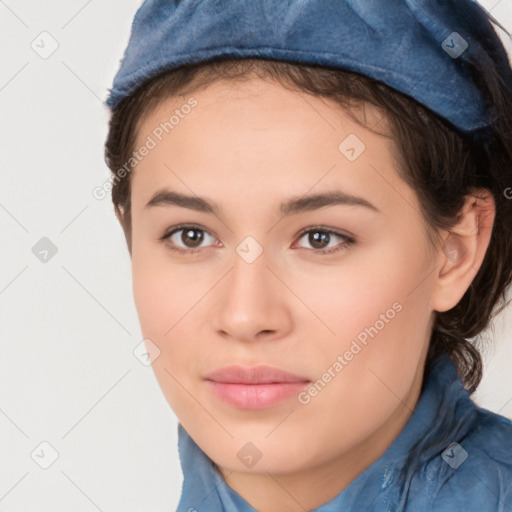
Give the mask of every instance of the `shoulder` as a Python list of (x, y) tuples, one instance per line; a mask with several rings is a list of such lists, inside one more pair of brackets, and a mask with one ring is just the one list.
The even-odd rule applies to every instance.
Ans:
[(447, 505), (452, 503), (458, 510), (473, 511), (512, 511), (512, 423), (508, 418), (479, 407), (475, 406), (475, 415), (470, 427), (464, 435), (451, 443), (447, 447), (435, 461), (432, 468), (437, 475), (433, 492), (432, 511), (445, 510)]

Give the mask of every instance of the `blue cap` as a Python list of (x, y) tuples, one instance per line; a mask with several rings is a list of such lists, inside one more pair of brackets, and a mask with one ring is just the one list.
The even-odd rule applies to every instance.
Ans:
[[(146, 80), (163, 71), (216, 58), (260, 58), (321, 65), (357, 72), (379, 81), (413, 98), (464, 132), (472, 132), (491, 125), (496, 115), (485, 96), (473, 79), (473, 62), (488, 63), (510, 69), (506, 52), (500, 40), (486, 20), (485, 11), (472, 0), (146, 0), (137, 11), (132, 24), (130, 39), (105, 104), (112, 110)], [(482, 44), (484, 38), (488, 49), (490, 40), (493, 47), (491, 57)]]

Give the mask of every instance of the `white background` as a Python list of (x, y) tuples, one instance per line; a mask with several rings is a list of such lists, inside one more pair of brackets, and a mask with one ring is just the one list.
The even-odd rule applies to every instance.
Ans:
[[(0, 223), (2, 230), (0, 290), (1, 317), (0, 418), (1, 437), (0, 510), (4, 512), (135, 511), (155, 512), (174, 511), (179, 500), (182, 479), (177, 452), (177, 421), (164, 398), (150, 368), (142, 365), (131, 352), (142, 340), (132, 296), (130, 259), (109, 198), (96, 201), (91, 191), (110, 177), (102, 156), (109, 114), (103, 104), (128, 40), (133, 16), (140, 0), (66, 1), (25, 2), (9, 0), (0, 2), (0, 98), (2, 118), (0, 137)], [(477, 403), (512, 419), (512, 317), (510, 307), (498, 318), (492, 347), (485, 355), (484, 379), (474, 398)], [(512, 32), (512, 0), (487, 0), (482, 3)], [(30, 45), (45, 30), (58, 42), (58, 49), (46, 60), (37, 55)], [(59, 250), (46, 264), (38, 261), (31, 249), (42, 237), (48, 237)], [(51, 449), (38, 446), (46, 440), (58, 451), (58, 459), (47, 469), (43, 469), (31, 458), (31, 452), (51, 454)]]

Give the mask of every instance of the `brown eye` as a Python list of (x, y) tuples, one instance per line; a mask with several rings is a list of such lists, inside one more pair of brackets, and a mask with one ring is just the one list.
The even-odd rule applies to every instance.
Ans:
[(202, 228), (191, 225), (184, 225), (180, 226), (176, 226), (165, 234), (159, 239), (162, 241), (168, 241), (171, 249), (183, 253), (192, 253), (197, 252), (204, 248), (209, 247), (201, 244), (205, 241), (205, 237), (211, 237), (215, 242), (215, 238)]
[(194, 228), (189, 228), (187, 229), (181, 230), (182, 232), (180, 239), (186, 246), (191, 247), (196, 247), (201, 244), (202, 240), (204, 239), (204, 235), (202, 231)]
[[(353, 238), (333, 230), (322, 227), (313, 227), (302, 231), (300, 235), (300, 239), (304, 238), (307, 234), (307, 242), (313, 248), (311, 249), (315, 254), (326, 255), (350, 249), (355, 242)], [(341, 244), (339, 243), (331, 248), (328, 248), (330, 243), (337, 240), (341, 240)]]
[(329, 244), (330, 238), (330, 234), (325, 232), (317, 231), (310, 231), (308, 235), (308, 242), (316, 249), (323, 249)]

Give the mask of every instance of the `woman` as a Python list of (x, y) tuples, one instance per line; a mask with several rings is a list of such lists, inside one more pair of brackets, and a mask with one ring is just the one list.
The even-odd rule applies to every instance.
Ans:
[(504, 302), (511, 275), (512, 74), (506, 54), (484, 10), (470, 0), (400, 2), (312, 1), (147, 1), (137, 10), (129, 43), (106, 104), (112, 111), (105, 154), (113, 179), (112, 198), (132, 260), (134, 297), (148, 355), (162, 390), (179, 421), (179, 448), (184, 480), (178, 511), (327, 511), (512, 510), (512, 422), (478, 406), (469, 398), (483, 376), (477, 337)]

